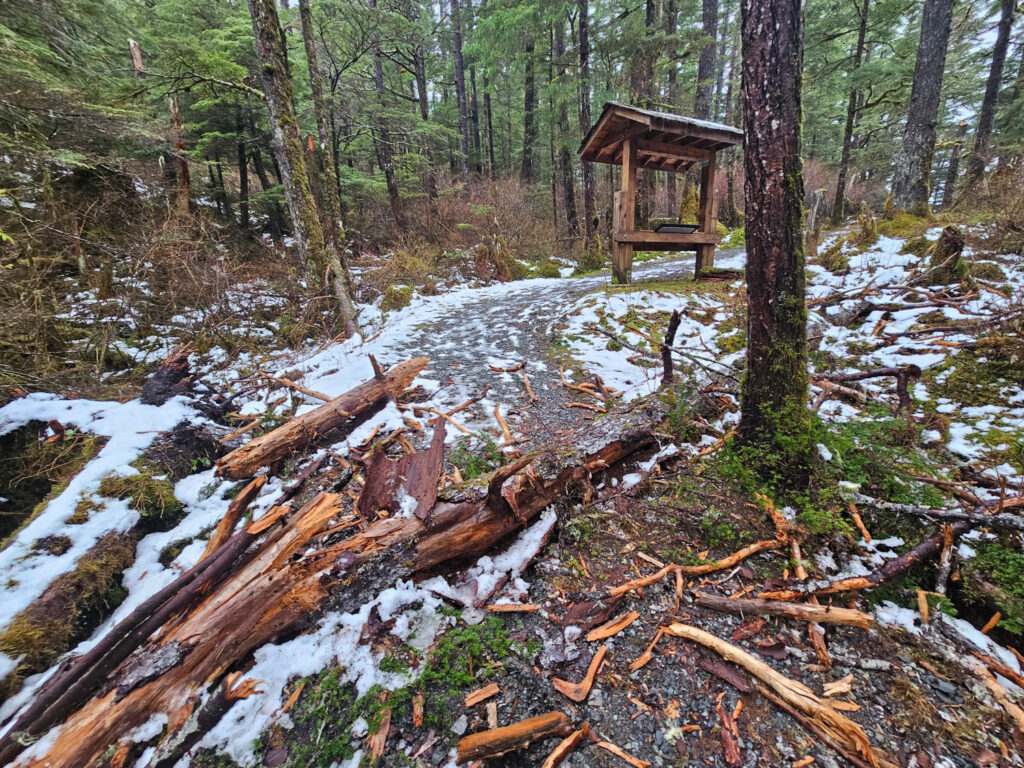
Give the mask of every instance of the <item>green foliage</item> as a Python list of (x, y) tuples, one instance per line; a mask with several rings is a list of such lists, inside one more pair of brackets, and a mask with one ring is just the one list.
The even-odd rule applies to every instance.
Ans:
[(741, 226), (728, 231), (728, 234), (724, 237), (720, 247), (725, 249), (745, 247), (746, 243), (745, 232), (745, 226)]
[(411, 303), (413, 292), (413, 286), (391, 286), (386, 289), (381, 300), (380, 309), (384, 312), (396, 311), (405, 308)]
[(557, 278), (561, 276), (559, 265), (552, 261), (544, 261), (537, 270), (539, 276), (545, 278)]
[(1017, 542), (1010, 546), (1005, 541), (993, 542), (983, 542), (978, 545), (976, 556), (966, 561), (963, 566), (965, 587), (968, 598), (973, 602), (987, 605), (992, 604), (1003, 614), (997, 626), (1015, 635), (1024, 635), (1024, 557)]
[(156, 476), (144, 465), (139, 467), (140, 471), (134, 475), (109, 475), (101, 480), (99, 488), (100, 496), (127, 501), (130, 508), (140, 513), (142, 517), (158, 522), (163, 526), (169, 527), (179, 520), (184, 509), (183, 504), (175, 497), (173, 484), (164, 476)]
[(501, 466), (502, 460), (502, 453), (491, 437), (485, 433), (477, 433), (459, 438), (449, 451), (448, 458), (453, 465), (458, 467), (464, 479), (469, 480), (494, 470)]

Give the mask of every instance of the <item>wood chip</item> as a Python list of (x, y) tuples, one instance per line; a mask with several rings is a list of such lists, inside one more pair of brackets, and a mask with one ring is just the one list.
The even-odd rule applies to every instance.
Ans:
[(600, 741), (595, 745), (601, 748), (620, 758), (635, 768), (649, 768), (651, 763), (644, 761), (629, 754), (614, 744), (606, 741)]
[(659, 641), (663, 635), (665, 630), (663, 628), (659, 628), (654, 638), (644, 653), (630, 664), (630, 670), (635, 671), (646, 665), (652, 659), (653, 651)]
[(631, 611), (621, 615), (590, 631), (586, 636), (587, 642), (592, 642), (606, 639), (615, 635), (633, 623), (641, 615), (636, 611)]
[(468, 707), (473, 706), (490, 698), (498, 694), (500, 689), (497, 683), (492, 683), (484, 687), (476, 690), (466, 695), (464, 704)]
[(607, 646), (603, 644), (592, 659), (584, 678), (578, 685), (558, 678), (552, 680), (555, 689), (573, 701), (581, 702), (587, 697), (593, 684), (601, 663), (607, 652)]
[(984, 626), (981, 630), (980, 630), (982, 634), (986, 634), (994, 628), (1002, 618), (1001, 612), (997, 611)]
[(424, 705), (424, 694), (415, 694), (412, 699), (413, 722), (415, 727), (422, 727), (424, 716), (423, 704)]
[(823, 687), (823, 696), (828, 697), (848, 693), (852, 690), (853, 675), (849, 674), (839, 680), (827, 683)]
[(812, 756), (807, 756), (798, 760), (797, 760), (792, 763), (792, 768), (805, 768), (815, 762), (815, 758)]
[(554, 768), (560, 764), (576, 746), (584, 735), (584, 730), (580, 729), (575, 731), (563, 740), (555, 747), (542, 764), (542, 768)]

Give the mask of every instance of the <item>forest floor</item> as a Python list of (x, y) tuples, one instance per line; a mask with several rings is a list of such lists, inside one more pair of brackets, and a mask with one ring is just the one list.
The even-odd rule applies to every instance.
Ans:
[[(301, 635), (258, 648), (243, 668), (260, 689), (232, 706), (183, 760), (194, 765), (360, 765), (377, 731), (385, 738), (381, 765), (454, 765), (456, 742), (467, 734), (556, 710), (591, 732), (562, 765), (620, 766), (628, 763), (593, 742), (605, 740), (633, 755), (634, 765), (842, 765), (844, 759), (750, 687), (750, 680), (710, 651), (680, 638), (663, 636), (645, 665), (633, 667), (668, 621), (684, 621), (736, 645), (820, 695), (825, 685), (881, 756), (902, 767), (1024, 765), (1021, 726), (983, 684), (968, 649), (991, 655), (1017, 673), (1024, 618), (1024, 562), (1016, 536), (980, 528), (961, 537), (949, 600), (935, 595), (935, 568), (928, 564), (858, 602), (876, 618), (872, 628), (826, 626), (830, 668), (815, 653), (805, 625), (782, 618), (730, 615), (697, 606), (696, 591), (752, 597), (796, 568), (789, 551), (764, 551), (707, 578), (687, 578), (681, 596), (670, 578), (610, 601), (586, 598), (667, 564), (709, 563), (776, 533), (742, 458), (722, 439), (737, 422), (737, 367), (745, 354), (744, 291), (741, 281), (693, 282), (691, 258), (637, 264), (632, 287), (610, 285), (607, 274), (458, 287), (385, 313), (367, 306), (361, 338), (314, 347), (240, 356), (215, 346), (193, 356), (194, 370), (210, 390), (235, 393), (237, 418), (258, 420), (257, 434), (319, 405), (316, 398), (262, 376), (262, 372), (333, 397), (374, 376), (369, 354), (386, 367), (422, 354), (432, 362), (415, 381), (415, 402), (391, 403), (339, 441), (320, 447), (271, 476), (250, 509), (253, 520), (264, 514), (303, 461), (330, 454), (301, 496), (340, 486), (340, 458), (370, 439), (402, 430), (414, 447), (423, 446), (431, 410), (448, 411), (475, 397), (449, 427), (445, 471), (471, 479), (602, 418), (601, 411), (659, 397), (670, 411), (654, 448), (596, 477), (595, 498), (565, 497), (515, 539), (460, 571), (439, 571), (417, 581), (378, 574), (377, 593), (355, 604), (341, 596)], [(872, 538), (853, 524), (841, 489), (932, 508), (1018, 496), (1024, 472), (1024, 378), (1006, 325), (1019, 309), (1024, 273), (1019, 260), (967, 252), (974, 275), (912, 289), (924, 244), (906, 233), (868, 237), (845, 231), (825, 238), (823, 264), (808, 266), (813, 370), (820, 374), (916, 364), (922, 372), (910, 386), (910, 414), (894, 413), (897, 395), (891, 378), (869, 379), (842, 392), (814, 383), (822, 479), (814, 497), (780, 500), (781, 511), (803, 542), (803, 564), (818, 580), (866, 575), (940, 529), (932, 520), (860, 509)], [(0, 408), (0, 432), (10, 437), (45, 422), (71, 468), (0, 549), (4, 598), (0, 612), (0, 673), (12, 694), (0, 708), (1, 727), (37, 690), (59, 651), (87, 649), (139, 604), (194, 564), (240, 484), (217, 477), (202, 450), (171, 471), (153, 470), (154, 454), (183, 423), (214, 428), (194, 397), (174, 397), (162, 405), (71, 399), (35, 393)], [(80, 615), (70, 643), (47, 654), (18, 654), (17, 633), (39, 600), (112, 533), (130, 538), (135, 550), (113, 574), (114, 589)], [(606, 641), (606, 663), (585, 700), (572, 702), (553, 688), (552, 679), (581, 680), (601, 643), (582, 639), (591, 628), (632, 610), (639, 616)], [(672, 310), (683, 314), (675, 345), (684, 349), (674, 387), (662, 391), (657, 348)], [(149, 477), (161, 511), (111, 489), (110, 477)], [(489, 613), (459, 604), (486, 584), (505, 583), (490, 602), (532, 609)], [(539, 766), (557, 742), (551, 737), (490, 764)], [(168, 720), (156, 717), (138, 732), (140, 765), (146, 765)], [(493, 682), (500, 690), (488, 703), (464, 706), (465, 694)], [(719, 252), (716, 265), (742, 268), (743, 251)], [(998, 606), (1004, 619), (986, 635), (977, 630)], [(59, 731), (23, 752), (22, 760), (44, 753)], [(916, 589), (928, 592), (930, 623), (919, 615)], [(579, 390), (596, 376), (612, 398)], [(517, 444), (502, 449), (504, 420)], [(1000, 675), (1012, 697), (1024, 691)], [(934, 242), (940, 228), (920, 228)], [(423, 722), (413, 713), (422, 695)], [(241, 322), (231, 333), (254, 332)], [(258, 320), (272, 332), (278, 320)]]

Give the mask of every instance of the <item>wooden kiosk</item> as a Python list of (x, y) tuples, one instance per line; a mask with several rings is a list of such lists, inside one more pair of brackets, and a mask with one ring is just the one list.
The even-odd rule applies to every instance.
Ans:
[[(744, 132), (731, 126), (607, 101), (599, 120), (589, 129), (578, 152), (584, 161), (622, 165), (621, 188), (614, 196), (612, 259), (613, 274), (619, 282), (630, 283), (633, 250), (692, 250), (696, 252), (696, 275), (705, 267), (713, 264), (715, 246), (718, 241), (716, 209), (713, 193), (716, 155), (718, 151), (742, 144)], [(701, 163), (699, 222), (683, 222), (667, 227), (676, 231), (635, 230), (636, 170), (644, 168), (673, 172), (684, 172), (696, 163)]]

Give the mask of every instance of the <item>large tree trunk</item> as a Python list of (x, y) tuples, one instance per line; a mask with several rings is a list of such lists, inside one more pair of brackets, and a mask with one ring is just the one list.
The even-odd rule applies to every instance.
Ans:
[[(424, 123), (429, 122), (430, 115), (429, 110), (428, 89), (425, 62), (425, 53), (422, 41), (418, 41), (413, 50), (413, 55), (417, 95), (420, 117)], [(437, 184), (433, 165), (431, 141), (428, 135), (424, 145), (424, 155), (426, 159), (427, 171), (425, 181), (428, 197), (433, 202), (437, 197)], [(418, 18), (418, 13), (410, 3), (409, 8), (409, 18)]]
[(493, 120), (489, 77), (485, 69), (483, 76), (483, 86), (484, 118), (489, 175), (490, 180), (494, 182), (496, 173), (496, 164), (494, 142)]
[(996, 41), (992, 53), (992, 60), (984, 96), (979, 115), (978, 127), (976, 131), (974, 147), (968, 163), (967, 178), (966, 182), (968, 189), (980, 181), (990, 158), (988, 146), (993, 127), (997, 103), (1015, 10), (1016, 0), (1001, 0), (1001, 12)]
[[(847, 108), (845, 125), (842, 143), (842, 149), (835, 196), (832, 208), (831, 220), (834, 225), (838, 226), (845, 218), (845, 196), (850, 157), (853, 140), (853, 133), (860, 100), (859, 90), (855, 87), (851, 87)], [(870, 0), (863, 0), (858, 12), (860, 16), (857, 41), (854, 53), (853, 70), (854, 74), (862, 65), (864, 51)]]
[[(557, 116), (559, 137), (558, 144), (558, 163), (562, 189), (566, 223), (569, 236), (576, 239), (579, 235), (580, 231), (575, 192), (575, 185), (571, 154), (567, 144), (569, 129), (568, 108), (565, 97), (558, 97)], [(555, 23), (555, 52), (557, 76), (560, 84), (565, 81), (566, 70), (564, 60), (565, 53), (564, 22), (560, 17)]]
[(803, 48), (803, 21), (800, 0), (742, 0), (743, 96), (745, 123), (745, 195), (748, 303), (748, 338), (745, 376), (742, 384), (740, 442), (756, 449), (767, 470), (783, 477), (792, 484), (802, 484), (808, 479), (811, 463), (810, 415), (807, 403), (809, 385), (802, 214), (803, 184), (801, 154), (801, 99)]
[(459, 0), (450, 0), (451, 21), (453, 28), (453, 47), (455, 80), (457, 101), (461, 176), (464, 184), (468, 187), (470, 179), (469, 154), (469, 134), (466, 83), (465, 78)]
[[(389, 203), (396, 223), (400, 228), (404, 222), (401, 200), (394, 171), (394, 157), (391, 136), (387, 121), (380, 113), (384, 106), (385, 92), (380, 48), (374, 47), (372, 54), (373, 81), (378, 103), (378, 116), (376, 123), (378, 164), (384, 174)], [(374, 11), (377, 7), (377, 0), (368, 0), (368, 8)]]
[(694, 116), (703, 120), (709, 120), (711, 116), (711, 105), (715, 74), (718, 10), (718, 0), (703, 0), (702, 7), (702, 28), (704, 37), (698, 63), (696, 93), (694, 105)]
[(951, 24), (953, 0), (925, 0), (907, 121), (900, 150), (896, 157), (892, 187), (892, 196), (895, 207), (917, 215), (926, 215), (929, 211), (930, 179), (936, 139), (936, 127), (948, 40)]
[(523, 183), (530, 184), (533, 180), (533, 149), (537, 139), (535, 123), (536, 86), (535, 82), (534, 61), (535, 44), (531, 36), (524, 49), (525, 64), (524, 87), (523, 149), (522, 154), (520, 176)]
[(712, 117), (716, 121), (721, 120), (724, 111), (722, 102), (725, 88), (724, 80), (725, 74), (725, 64), (730, 31), (730, 16), (727, 10), (724, 15), (720, 32), (721, 34), (716, 61), (716, 75), (714, 91)]
[(319, 149), (317, 156), (319, 171), (323, 176), (321, 187), (322, 224), (327, 240), (327, 261), (333, 275), (333, 286), (338, 307), (339, 325), (348, 337), (355, 333), (355, 309), (352, 293), (351, 277), (346, 263), (342, 244), (344, 237), (341, 221), (342, 216), (338, 182), (333, 155), (330, 128), (321, 75), (319, 68), (312, 19), (310, 0), (299, 0), (300, 17), (309, 73), (309, 77), (318, 133)]
[(291, 79), (287, 70), (285, 49), (282, 39), (275, 0), (248, 0), (257, 47), (276, 156), (284, 194), (292, 221), (292, 231), (299, 253), (309, 266), (314, 281), (318, 281), (327, 268), (327, 247), (310, 186), (291, 88)]
[[(579, 85), (580, 101), (579, 119), (581, 136), (585, 135), (591, 125), (591, 102), (589, 20), (589, 0), (578, 0)], [(590, 248), (594, 242), (596, 225), (595, 220), (595, 176), (592, 162), (585, 160), (582, 164), (584, 204), (584, 248)]]

